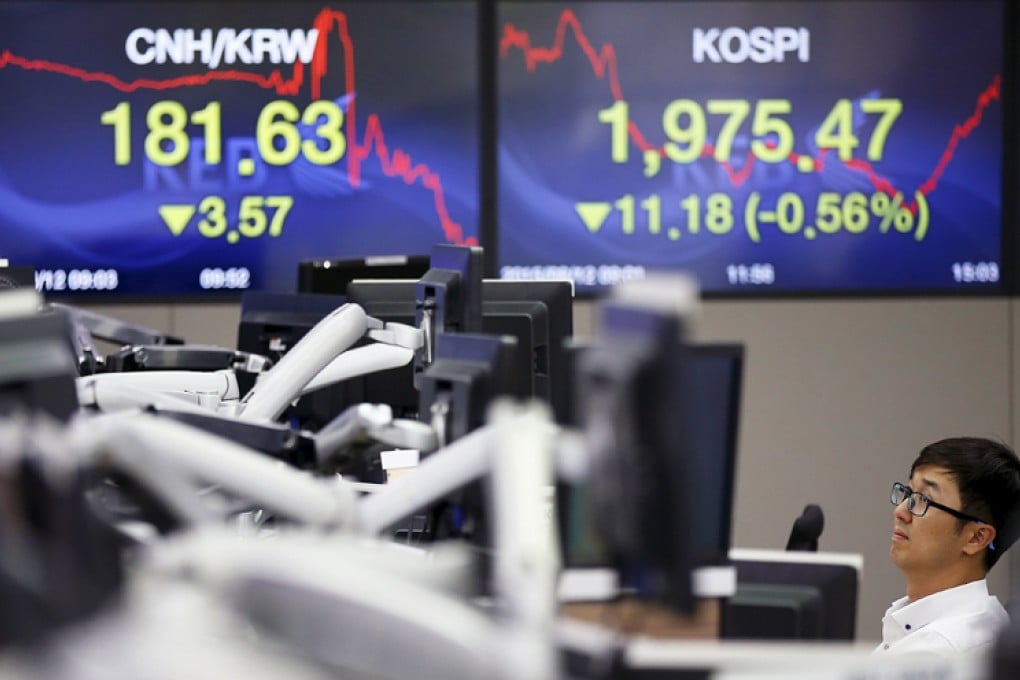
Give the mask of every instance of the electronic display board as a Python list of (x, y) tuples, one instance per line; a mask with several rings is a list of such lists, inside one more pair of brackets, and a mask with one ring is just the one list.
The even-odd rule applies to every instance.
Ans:
[(0, 258), (36, 268), (36, 287), (47, 295), (103, 299), (239, 295), (243, 290), (295, 291), (299, 261), (310, 258), (345, 258), (429, 252), (436, 243), (479, 244), (478, 6), (472, 2), (377, 2), (0, 2), (0, 181)]
[(745, 296), (796, 294), (983, 294), (1004, 292), (1003, 236), (1005, 3), (997, 1), (892, 0), (884, 2), (854, 0), (675, 2), (498, 2), (498, 232), (500, 277), (509, 278), (570, 278), (580, 294), (594, 294), (621, 279), (640, 277), (652, 269), (686, 270), (696, 275), (705, 294)]

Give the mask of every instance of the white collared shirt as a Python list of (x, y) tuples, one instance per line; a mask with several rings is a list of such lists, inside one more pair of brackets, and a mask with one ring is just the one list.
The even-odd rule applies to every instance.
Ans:
[(989, 594), (986, 580), (982, 579), (933, 594), (913, 602), (904, 597), (891, 604), (883, 619), (882, 641), (873, 653), (916, 653), (943, 656), (953, 656), (961, 653), (987, 650), (995, 641), (1000, 630), (1009, 623), (1008, 615), (998, 598)]

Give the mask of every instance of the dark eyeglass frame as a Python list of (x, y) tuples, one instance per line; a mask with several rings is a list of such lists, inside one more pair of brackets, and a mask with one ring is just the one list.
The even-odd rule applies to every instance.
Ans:
[[(908, 510), (913, 516), (922, 517), (926, 514), (928, 507), (934, 507), (944, 511), (959, 519), (987, 524), (984, 520), (960, 511), (935, 501), (925, 494), (914, 490), (910, 487), (896, 481), (892, 486), (890, 497), (891, 504), (898, 507), (904, 500), (908, 501)], [(921, 513), (914, 510), (921, 498), (927, 503)], [(900, 497), (899, 503), (895, 500)]]

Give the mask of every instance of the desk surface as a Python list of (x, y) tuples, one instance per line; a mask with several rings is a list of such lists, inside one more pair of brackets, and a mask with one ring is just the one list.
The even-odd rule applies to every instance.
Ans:
[(564, 570), (560, 578), (558, 591), (561, 615), (568, 619), (594, 624), (618, 634), (680, 639), (718, 639), (720, 634), (722, 599), (732, 595), (736, 588), (736, 569), (730, 566), (697, 568), (692, 576), (694, 592), (699, 597), (694, 614), (686, 615), (659, 603), (643, 601), (621, 593), (616, 573), (609, 569), (584, 568)]
[(623, 636), (686, 640), (714, 640), (719, 639), (721, 603), (718, 599), (702, 599), (697, 602), (695, 612), (688, 616), (659, 603), (641, 601), (630, 598), (621, 598), (613, 601), (595, 602), (577, 602), (563, 603), (560, 610), (561, 616), (567, 619), (593, 624)]

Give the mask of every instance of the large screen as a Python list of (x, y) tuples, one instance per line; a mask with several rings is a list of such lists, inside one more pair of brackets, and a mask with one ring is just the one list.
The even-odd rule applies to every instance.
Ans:
[(1004, 2), (979, 0), (627, 2), (498, 2), (498, 214), (500, 275), (505, 278), (571, 278), (581, 295), (658, 268), (694, 273), (706, 294), (737, 295), (1003, 292), (1003, 210)]
[(107, 298), (235, 294), (244, 290), (295, 291), (299, 261), (310, 258), (341, 258), (428, 252), (436, 243), (479, 244), (479, 127), (478, 8), (474, 2), (376, 2), (1, 2), (0, 12), (0, 256), (17, 265), (35, 266), (37, 288), (46, 294)]

